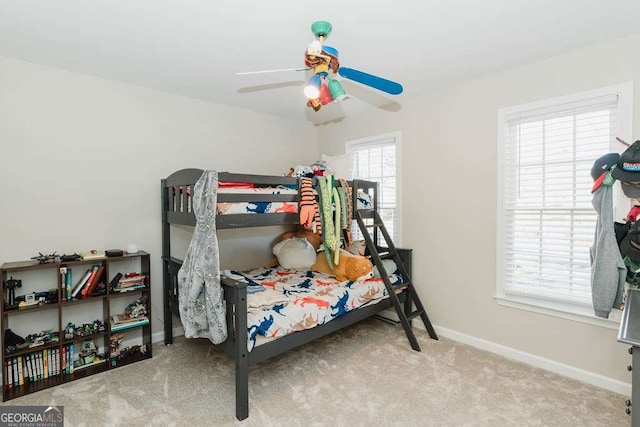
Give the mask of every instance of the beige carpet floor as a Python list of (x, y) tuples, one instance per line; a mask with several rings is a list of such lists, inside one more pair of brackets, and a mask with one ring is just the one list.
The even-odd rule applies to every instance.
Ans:
[(154, 345), (154, 358), (9, 401), (4, 404), (45, 405), (64, 405), (66, 426), (129, 425), (181, 425), (204, 426), (233, 425), (260, 426), (629, 426), (631, 418), (624, 413), (624, 396), (601, 389), (449, 340), (431, 341), (425, 332), (416, 331), (423, 351), (419, 353), (411, 350), (401, 328), (371, 319), (251, 368), (250, 375), (250, 417), (241, 423), (235, 419), (233, 362), (229, 357), (216, 351), (207, 341), (178, 338), (173, 346)]

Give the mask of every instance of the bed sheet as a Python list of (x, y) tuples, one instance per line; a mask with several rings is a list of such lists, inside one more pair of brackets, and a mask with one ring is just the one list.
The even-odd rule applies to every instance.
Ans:
[[(217, 205), (217, 215), (237, 214), (274, 213), (298, 213), (298, 202), (219, 202)], [(265, 187), (247, 188), (226, 187), (222, 188), (218, 188), (218, 193), (235, 194), (298, 194), (298, 190), (293, 188), (285, 187)]]
[(254, 187), (250, 188), (242, 187), (218, 187), (218, 194), (222, 193), (243, 194), (298, 194), (298, 188), (293, 188), (281, 186), (276, 187)]
[[(223, 274), (248, 284), (248, 312), (247, 316), (248, 338), (248, 348), (251, 352), (260, 336), (273, 339), (298, 331), (311, 328), (328, 322), (360, 307), (376, 303), (388, 296), (383, 280), (378, 277), (362, 278), (356, 281), (338, 281), (334, 277), (321, 273), (304, 270), (278, 268), (259, 268), (242, 272), (222, 271)], [(397, 285), (402, 282), (400, 275), (392, 274), (390, 278), (392, 284)]]

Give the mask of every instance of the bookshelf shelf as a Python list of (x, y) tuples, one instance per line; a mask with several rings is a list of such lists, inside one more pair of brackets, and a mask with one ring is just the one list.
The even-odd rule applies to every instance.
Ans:
[(129, 291), (109, 291), (110, 297), (115, 298), (134, 295), (140, 293), (149, 291), (149, 287), (147, 286), (148, 287), (138, 289), (134, 289)]
[(106, 295), (91, 296), (80, 299), (75, 299), (64, 301), (60, 303), (63, 306), (70, 306), (78, 304), (82, 304), (96, 301), (97, 300), (102, 299), (102, 300), (106, 299), (107, 295), (105, 294)]
[(6, 351), (3, 358), (4, 360), (20, 356), (38, 351), (40, 351), (58, 347), (60, 344), (60, 342), (54, 342), (42, 345), (29, 348), (22, 349), (9, 352), (10, 351)]
[[(47, 303), (29, 307), (8, 309), (6, 305), (8, 301), (6, 286), (3, 286), (3, 301), (0, 305), (1, 330), (2, 390), (2, 400), (6, 401), (38, 391), (143, 360), (152, 358), (151, 335), (150, 255), (143, 251), (133, 254), (67, 262), (58, 261), (40, 264), (36, 261), (5, 262), (0, 268), (3, 284), (9, 279), (23, 280), (25, 286), (14, 290), (17, 296), (48, 291)], [(9, 328), (19, 329), (29, 322), (59, 338), (57, 340), (29, 348), (19, 348), (9, 352), (6, 340)], [(142, 297), (146, 297), (147, 322), (130, 324), (127, 329), (110, 329), (109, 319), (115, 314), (119, 314), (123, 306)], [(105, 331), (88, 335), (76, 335), (68, 340), (63, 337), (68, 322), (86, 316), (76, 327), (83, 326), (82, 321), (91, 324), (97, 319), (105, 322)], [(124, 286), (124, 281), (118, 282), (118, 274), (123, 277), (131, 271), (119, 271), (120, 268), (132, 268), (133, 265), (144, 280), (146, 287), (125, 292), (111, 292), (110, 287), (114, 281)], [(113, 334), (124, 334), (145, 351), (111, 358), (111, 342)], [(105, 355), (103, 360), (88, 365), (80, 364), (79, 359), (82, 347), (89, 340), (93, 342), (97, 353)], [(68, 295), (69, 285), (80, 287), (76, 299), (62, 300)], [(83, 287), (92, 285), (96, 288), (87, 287), (87, 295), (81, 296)], [(44, 325), (42, 317), (53, 319), (50, 324)], [(90, 279), (90, 272), (95, 269), (96, 278)], [(73, 373), (68, 368), (75, 361)], [(127, 340), (120, 345), (128, 349)], [(72, 270), (68, 276), (62, 272)], [(83, 285), (79, 283), (88, 275)], [(28, 372), (27, 363), (32, 372)], [(34, 330), (27, 333), (39, 332)]]
[(116, 358), (112, 359), (112, 368), (117, 368), (125, 366), (144, 360), (151, 358), (151, 353), (145, 355), (138, 353), (135, 355), (120, 358)]
[(53, 303), (51, 304), (40, 304), (29, 307), (11, 309), (4, 312), (7, 315), (15, 315), (27, 313), (32, 313), (35, 311), (46, 310), (58, 308), (58, 303)]
[(72, 344), (81, 342), (87, 340), (94, 340), (104, 336), (107, 335), (107, 331), (99, 333), (90, 335), (82, 336), (74, 336), (74, 338), (70, 339), (66, 339), (62, 340), (62, 344)]

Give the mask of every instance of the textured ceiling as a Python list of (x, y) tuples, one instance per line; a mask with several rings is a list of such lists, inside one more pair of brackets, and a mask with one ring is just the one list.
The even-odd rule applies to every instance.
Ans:
[[(513, 0), (335, 1), (309, 2), (298, 0), (259, 1), (163, 0), (66, 0), (46, 1), (0, 0), (0, 55), (125, 82), (222, 104), (254, 110), (313, 123), (323, 123), (376, 108), (387, 109), (390, 115), (401, 109), (404, 101), (441, 87), (637, 31), (640, 2), (616, 0)], [(403, 83), (405, 93), (394, 97), (345, 80), (344, 85), (351, 97), (346, 101), (325, 106), (317, 113), (306, 107), (301, 88), (306, 78), (305, 72), (290, 72), (237, 76), (236, 72), (302, 67), (304, 50), (313, 39), (310, 27), (315, 20), (328, 20), (334, 28), (327, 43), (339, 49), (341, 65), (358, 69)]]

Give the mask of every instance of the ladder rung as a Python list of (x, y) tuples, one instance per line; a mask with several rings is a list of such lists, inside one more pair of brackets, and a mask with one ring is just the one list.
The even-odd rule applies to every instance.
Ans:
[(384, 224), (380, 223), (377, 223), (375, 222), (370, 224), (366, 224), (364, 225), (368, 228), (376, 227), (380, 227)]
[(398, 293), (408, 288), (409, 288), (409, 282), (405, 282), (398, 284), (399, 285), (393, 287), (394, 291), (397, 293)]
[(376, 215), (375, 214), (376, 211), (372, 209), (358, 209), (358, 212), (362, 218), (372, 218)]
[(416, 310), (408, 316), (407, 315), (407, 320), (411, 320), (422, 315), (425, 311), (423, 310)]

